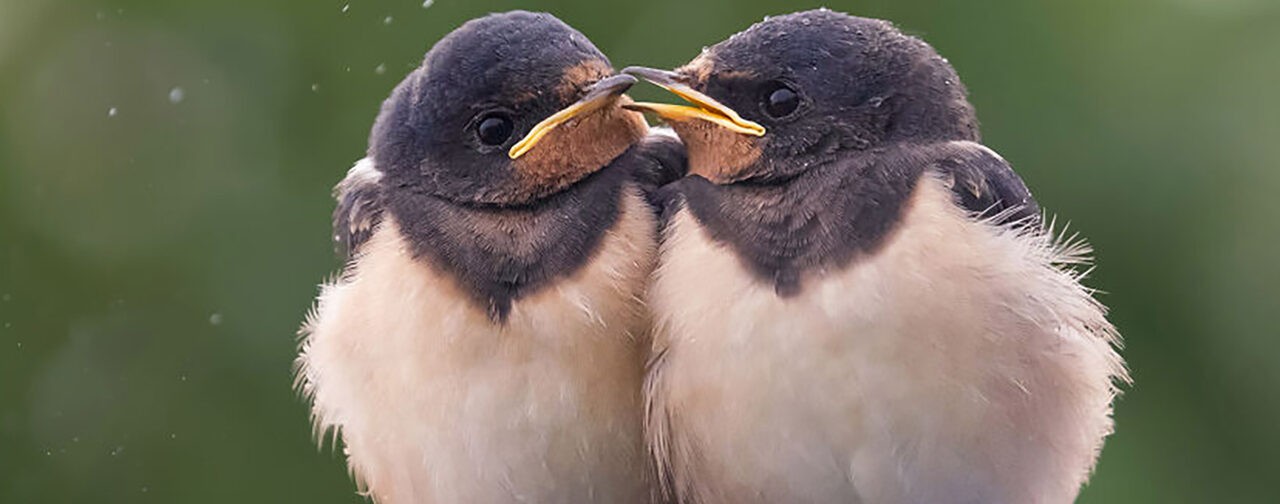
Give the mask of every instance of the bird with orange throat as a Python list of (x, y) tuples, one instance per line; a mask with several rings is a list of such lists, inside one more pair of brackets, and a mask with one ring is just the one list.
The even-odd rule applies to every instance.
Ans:
[(683, 170), (683, 150), (674, 138), (649, 136), (642, 114), (623, 109), (626, 91), (637, 79), (615, 73), (609, 61), (585, 36), (549, 14), (510, 12), (472, 20), (441, 39), (384, 103), (370, 136), (368, 153), (336, 188), (335, 237), (350, 258), (339, 279), (324, 286), (305, 327), (298, 365), (299, 386), (311, 400), (317, 431), (341, 437), (350, 469), (366, 493), (379, 503), (646, 503), (652, 500), (654, 479), (642, 438), (642, 378), (648, 347), (648, 318), (641, 300), (656, 257), (656, 216), (646, 196), (666, 172)]
[(1061, 504), (1073, 501), (1112, 429), (1111, 404), (1127, 374), (1116, 348), (1120, 336), (1071, 266), (1085, 260), (1083, 245), (1063, 245), (1043, 223), (1037, 203), (1004, 158), (980, 142), (977, 118), (955, 71), (931, 46), (883, 21), (818, 10), (767, 19), (708, 49), (680, 70), (624, 69), (676, 93), (691, 105), (644, 103), (626, 106), (662, 115), (686, 144), (690, 175), (662, 189), (666, 225), (650, 301), (656, 323), (655, 348), (646, 384), (648, 440), (665, 478), (681, 502), (701, 504), (804, 503)]

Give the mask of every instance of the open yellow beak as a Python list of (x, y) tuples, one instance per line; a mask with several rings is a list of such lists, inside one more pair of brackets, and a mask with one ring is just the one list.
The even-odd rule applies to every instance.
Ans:
[(534, 126), (529, 133), (513, 146), (508, 153), (509, 158), (516, 159), (528, 152), (544, 137), (552, 130), (558, 126), (576, 117), (599, 109), (621, 95), (638, 81), (630, 75), (620, 74), (602, 79), (591, 86), (585, 96), (571, 105), (551, 115)]
[(699, 119), (711, 122), (736, 132), (754, 136), (763, 136), (766, 130), (763, 126), (755, 122), (742, 118), (737, 112), (681, 82), (678, 74), (668, 71), (643, 67), (630, 67), (623, 69), (622, 73), (638, 76), (673, 93), (696, 106), (689, 106), (644, 102), (624, 105), (628, 110), (650, 111), (666, 119), (675, 120)]

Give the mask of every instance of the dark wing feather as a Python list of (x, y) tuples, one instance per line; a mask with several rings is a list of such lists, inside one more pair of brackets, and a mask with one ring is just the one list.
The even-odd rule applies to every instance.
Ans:
[(652, 132), (613, 162), (631, 165), (626, 168), (644, 191), (647, 198), (659, 208), (655, 195), (660, 188), (683, 177), (687, 171), (687, 155), (683, 144), (674, 136)]
[(333, 216), (333, 225), (335, 246), (337, 253), (347, 259), (352, 258), (362, 244), (369, 239), (380, 221), (383, 208), (382, 194), (380, 186), (381, 173), (375, 169), (372, 159), (366, 158), (358, 162), (334, 189), (334, 197), (337, 203)]
[(949, 183), (958, 203), (981, 218), (992, 218), (997, 223), (1040, 224), (1040, 208), (1021, 179), (1004, 159), (986, 147), (972, 142), (954, 142), (947, 145), (942, 155), (931, 166)]

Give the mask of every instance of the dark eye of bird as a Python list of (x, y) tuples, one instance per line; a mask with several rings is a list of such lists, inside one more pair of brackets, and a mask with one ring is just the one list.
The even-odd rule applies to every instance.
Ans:
[(511, 136), (514, 130), (514, 126), (510, 118), (500, 114), (492, 114), (480, 120), (476, 127), (476, 133), (478, 138), (482, 144), (492, 146), (500, 145), (507, 141)]
[(762, 107), (764, 112), (769, 116), (776, 119), (785, 117), (794, 112), (800, 106), (800, 98), (799, 94), (785, 83), (775, 81), (766, 86), (765, 91), (762, 96)]

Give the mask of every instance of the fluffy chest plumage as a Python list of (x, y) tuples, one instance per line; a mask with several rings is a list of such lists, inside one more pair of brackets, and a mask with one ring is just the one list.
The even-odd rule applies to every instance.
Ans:
[(881, 249), (845, 267), (812, 272), (794, 296), (780, 297), (772, 286), (749, 273), (729, 248), (712, 240), (686, 210), (676, 215), (668, 229), (651, 297), (659, 328), (655, 343), (660, 353), (649, 379), (651, 445), (683, 496), (704, 504), (770, 502), (894, 502), (1068, 503), (1091, 468), (1096, 451), (1110, 427), (1111, 379), (1124, 373), (1110, 345), (1113, 334), (1099, 307), (1070, 274), (1055, 268), (1056, 252), (1047, 238), (1021, 234), (975, 221), (952, 203), (949, 189), (930, 176), (919, 183), (900, 224)]
[(647, 339), (647, 319), (640, 301), (655, 255), (652, 217), (638, 193), (627, 191), (619, 217), (587, 264), (571, 275), (515, 302), (505, 322), (495, 322), (446, 275), (415, 258), (389, 218), (363, 247), (350, 275), (324, 288), (299, 360), (304, 388), (313, 396), (317, 430), (341, 432), (352, 470), (379, 502), (644, 502), (650, 497), (640, 429), (639, 391)]

